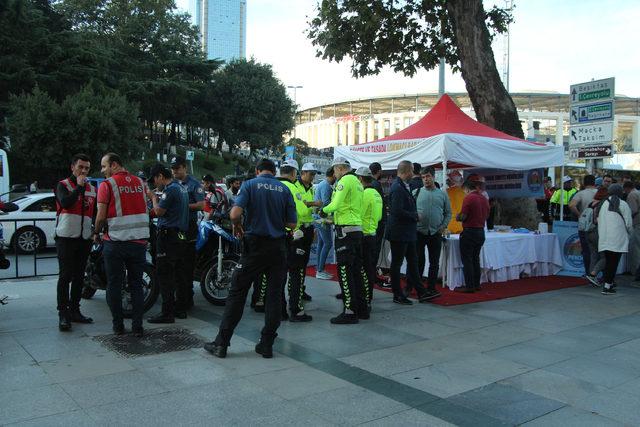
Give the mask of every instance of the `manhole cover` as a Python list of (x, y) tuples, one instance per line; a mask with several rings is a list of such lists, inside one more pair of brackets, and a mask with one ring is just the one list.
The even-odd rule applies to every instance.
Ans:
[(112, 335), (98, 336), (93, 339), (99, 342), (105, 347), (115, 352), (124, 357), (130, 358), (134, 357), (152, 355), (185, 350), (202, 346), (203, 342), (200, 338), (188, 330), (179, 328), (164, 328), (145, 330), (144, 338), (137, 338), (132, 335)]

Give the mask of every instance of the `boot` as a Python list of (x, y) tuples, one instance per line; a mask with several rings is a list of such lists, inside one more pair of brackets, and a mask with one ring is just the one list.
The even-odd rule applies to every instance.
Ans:
[(256, 344), (255, 349), (256, 353), (261, 354), (263, 358), (273, 358), (273, 351), (272, 347), (274, 341), (278, 334), (270, 335), (264, 335), (264, 333), (261, 337), (260, 342)]
[(93, 323), (93, 319), (85, 316), (81, 313), (79, 308), (78, 308), (71, 310), (70, 317), (70, 321), (76, 323), (90, 324)]
[(70, 331), (71, 329), (71, 323), (69, 319), (69, 317), (66, 312), (59, 312), (59, 330), (62, 331)]

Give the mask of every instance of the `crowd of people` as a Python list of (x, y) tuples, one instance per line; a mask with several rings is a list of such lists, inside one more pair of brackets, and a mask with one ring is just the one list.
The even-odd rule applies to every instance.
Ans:
[[(157, 275), (162, 297), (161, 312), (146, 320), (151, 323), (174, 323), (176, 319), (184, 319), (193, 304), (193, 272), (199, 211), (203, 211), (206, 218), (229, 217), (234, 235), (243, 241), (242, 257), (233, 273), (222, 322), (216, 339), (204, 347), (216, 356), (225, 357), (233, 332), (241, 318), (250, 288), (255, 287), (251, 307), (265, 314), (265, 325), (256, 352), (272, 358), (272, 347), (280, 321), (307, 322), (314, 320), (305, 310), (305, 302), (312, 298), (305, 290), (305, 279), (313, 242), (318, 239), (316, 278), (326, 280), (334, 278), (326, 269), (327, 256), (334, 247), (342, 311), (330, 320), (334, 324), (354, 324), (370, 318), (374, 284), (379, 283), (378, 260), (385, 254), (382, 242), (390, 242), (390, 281), (394, 304), (412, 305), (411, 296), (424, 303), (440, 296), (436, 288), (442, 244), (449, 233), (460, 233), (460, 249), (465, 285), (461, 290), (470, 293), (480, 290), (480, 259), (490, 207), (483, 177), (472, 173), (465, 181), (457, 170), (448, 175), (447, 190), (441, 190), (433, 168), (402, 160), (397, 166), (396, 177), (387, 194), (383, 191), (381, 166), (377, 162), (354, 170), (345, 158), (336, 157), (321, 183), (313, 185), (318, 172), (314, 164), (287, 160), (280, 165), (278, 177), (274, 162), (265, 158), (257, 163), (254, 179), (232, 181), (225, 193), (208, 174), (200, 182), (187, 173), (185, 158), (174, 156), (168, 167), (160, 163), (153, 167), (147, 181), (126, 171), (118, 154), (106, 153), (101, 160), (101, 170), (106, 179), (97, 190), (86, 179), (91, 165), (89, 157), (78, 153), (71, 161), (71, 175), (60, 181), (56, 189), (58, 208), (56, 239), (60, 268), (58, 291), (59, 329), (70, 330), (72, 322), (89, 323), (93, 320), (80, 312), (80, 295), (90, 242), (103, 242), (107, 283), (107, 300), (112, 313), (114, 334), (125, 334), (120, 294), (125, 273), (131, 289), (133, 310), (131, 332), (136, 336), (143, 336), (142, 270), (146, 259), (146, 247), (150, 234), (150, 218), (157, 218), (154, 239)], [(640, 193), (631, 182), (617, 184), (605, 176), (599, 186), (596, 177), (587, 174), (580, 192), (573, 189), (567, 176), (563, 180), (564, 190), (550, 195), (550, 206), (565, 202), (567, 214), (578, 219), (587, 280), (602, 287), (603, 294), (615, 293), (614, 277), (621, 254), (630, 249), (640, 252), (638, 214), (640, 207)], [(401, 266), (406, 262), (405, 287), (402, 283)], [(427, 274), (425, 251), (429, 254)], [(596, 277), (602, 272), (602, 285)]]
[[(605, 175), (597, 178), (593, 175), (585, 175), (582, 180), (581, 190), (574, 188), (572, 179), (568, 175), (563, 178), (563, 193), (568, 196), (560, 196), (560, 190), (556, 190), (551, 199), (551, 205), (559, 205), (561, 201), (565, 204), (563, 217), (565, 220), (578, 221), (578, 230), (586, 279), (595, 286), (602, 288), (602, 293), (607, 295), (616, 293), (614, 278), (622, 255), (629, 252), (630, 265), (635, 274), (635, 281), (640, 280), (640, 227), (640, 192), (630, 177), (623, 177), (622, 183), (617, 183), (611, 175)], [(559, 207), (553, 207), (555, 212)]]

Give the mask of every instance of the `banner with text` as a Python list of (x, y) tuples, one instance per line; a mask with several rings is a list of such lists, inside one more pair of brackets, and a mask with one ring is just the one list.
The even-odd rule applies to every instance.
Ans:
[(490, 197), (495, 198), (508, 198), (531, 197), (541, 198), (544, 197), (544, 188), (543, 184), (544, 170), (541, 168), (537, 169), (518, 171), (514, 171), (499, 169), (476, 169), (465, 172), (465, 177), (472, 173), (478, 174), (484, 177), (486, 181), (486, 190)]
[(578, 223), (573, 221), (554, 221), (553, 226), (553, 232), (558, 236), (563, 260), (563, 269), (556, 274), (566, 276), (574, 276), (578, 277), (584, 275), (584, 267), (580, 241), (578, 233)]

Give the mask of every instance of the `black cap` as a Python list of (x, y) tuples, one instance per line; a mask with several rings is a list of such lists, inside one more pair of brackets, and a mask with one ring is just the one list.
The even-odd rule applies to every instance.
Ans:
[(216, 181), (215, 180), (212, 175), (208, 174), (207, 174), (202, 177), (202, 181), (212, 182)]
[(181, 166), (185, 166), (186, 168), (186, 160), (184, 157), (177, 155), (171, 157), (170, 164), (170, 166), (173, 170), (173, 168), (177, 168)]
[(160, 163), (157, 163), (152, 167), (150, 172), (150, 176), (152, 179), (161, 174), (165, 177), (170, 177), (171, 173), (168, 168), (164, 165)]

